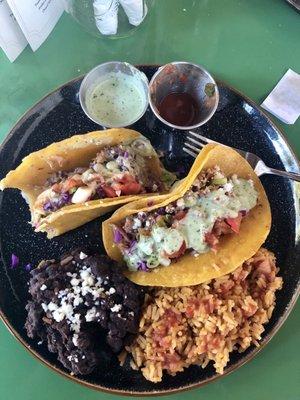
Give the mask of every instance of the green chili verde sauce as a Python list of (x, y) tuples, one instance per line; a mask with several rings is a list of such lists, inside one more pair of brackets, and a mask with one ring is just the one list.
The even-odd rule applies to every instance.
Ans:
[(135, 76), (130, 76), (121, 72), (110, 73), (103, 77), (103, 79), (93, 87), (91, 89), (87, 96), (86, 101), (87, 110), (94, 119), (100, 122), (105, 126), (124, 126), (128, 125), (139, 117), (142, 113), (145, 107), (146, 98), (138, 81)]

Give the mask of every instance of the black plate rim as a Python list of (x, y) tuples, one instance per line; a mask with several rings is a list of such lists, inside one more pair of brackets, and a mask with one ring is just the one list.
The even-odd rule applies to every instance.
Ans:
[[(238, 362), (226, 369), (223, 375), (215, 375), (202, 382), (183, 386), (175, 389), (147, 391), (133, 391), (113, 389), (108, 389), (105, 387), (82, 380), (56, 367), (46, 360), (36, 351), (29, 346), (22, 338), (19, 334), (10, 324), (6, 317), (0, 305), (0, 318), (10, 333), (21, 343), (23, 347), (39, 361), (55, 372), (67, 379), (94, 390), (112, 394), (137, 397), (140, 396), (163, 396), (198, 388), (228, 375), (253, 359), (270, 341), (280, 329), (293, 309), (300, 294), (300, 280), (296, 289), (285, 311), (281, 317), (276, 323), (271, 331), (260, 341), (260, 346), (254, 349)], [(216, 79), (217, 83), (225, 86), (245, 100), (265, 118), (275, 131), (277, 131), (283, 141), (290, 152), (300, 172), (300, 163), (295, 153), (288, 142), (286, 135), (284, 133), (261, 107), (240, 91), (236, 89), (222, 80)], [(57, 91), (82, 79), (87, 74), (83, 74), (70, 80), (63, 84), (56, 87), (44, 96), (30, 108), (26, 110), (11, 129), (3, 141), (0, 145), (0, 152), (2, 152), (6, 144), (26, 118), (28, 113), (32, 112), (47, 98)], [(137, 67), (159, 68), (161, 64), (138, 64)], [(295, 195), (295, 185), (293, 189)]]

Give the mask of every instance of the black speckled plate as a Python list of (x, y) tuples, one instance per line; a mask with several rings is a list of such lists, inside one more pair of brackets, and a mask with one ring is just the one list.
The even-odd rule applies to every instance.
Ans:
[[(1, 248), (0, 289), (0, 311), (3, 321), (20, 342), (44, 363), (69, 378), (69, 374), (46, 348), (27, 338), (23, 327), (26, 315), (25, 306), (27, 299), (27, 283), (29, 276), (23, 267), (28, 263), (37, 264), (39, 260), (46, 258), (55, 258), (74, 247), (87, 245), (102, 252), (103, 249), (99, 232), (100, 218), (58, 238), (47, 240), (44, 234), (35, 234), (28, 223), (30, 218), (27, 206), (17, 190), (7, 190), (0, 194), (0, 244)], [(49, 94), (26, 113), (12, 130), (2, 145), (0, 153), (0, 178), (20, 163), (23, 157), (56, 141), (81, 133), (99, 129), (97, 125), (89, 120), (81, 110), (78, 99), (78, 91), (82, 78), (78, 78)], [(220, 81), (220, 104), (214, 116), (202, 129), (203, 134), (229, 145), (256, 153), (270, 166), (300, 173), (298, 161), (280, 131), (254, 103)], [(273, 316), (263, 335), (262, 346), (266, 344), (279, 328), (291, 310), (299, 293), (300, 264), (299, 227), (299, 196), (293, 182), (279, 177), (265, 175), (262, 180), (270, 201), (272, 209), (273, 221), (271, 233), (265, 246), (276, 254), (284, 281), (283, 290), (278, 294), (277, 303)], [(139, 372), (120, 367), (115, 359), (104, 360), (98, 371), (87, 377), (71, 377), (74, 380), (93, 388), (122, 394), (139, 395), (170, 393), (198, 386), (218, 378), (211, 364), (205, 369), (194, 366), (173, 377), (165, 376), (162, 383), (154, 384), (146, 381)], [(182, 151), (185, 134), (165, 127), (148, 110), (143, 118), (132, 127), (149, 138), (156, 149), (164, 151), (165, 155), (164, 162), (167, 167), (187, 172), (193, 160)], [(260, 350), (251, 346), (244, 354), (233, 353), (225, 372), (229, 373), (253, 357)], [(20, 257), (20, 266), (15, 269), (10, 269), (10, 260), (12, 252)], [(157, 67), (146, 66), (141, 68), (150, 79)]]

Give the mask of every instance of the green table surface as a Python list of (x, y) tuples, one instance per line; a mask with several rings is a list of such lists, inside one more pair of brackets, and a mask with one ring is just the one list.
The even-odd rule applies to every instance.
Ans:
[[(97, 64), (111, 60), (122, 60), (137, 64), (152, 63), (164, 63), (175, 60), (187, 60), (205, 65), (218, 78), (226, 81), (260, 104), (289, 67), (300, 73), (300, 15), (283, 0), (157, 0), (154, 8), (146, 21), (135, 34), (125, 39), (103, 40), (90, 36), (65, 13), (45, 43), (34, 54), (28, 47), (12, 65), (0, 50), (0, 139), (3, 139), (20, 116), (45, 94), (67, 81), (88, 71)], [(260, 352), (256, 358), (230, 375), (199, 389), (170, 396), (174, 399), (218, 399), (293, 400), (300, 399), (300, 348), (299, 344), (300, 322), (300, 304), (298, 304), (273, 340)], [(73, 400), (112, 399), (116, 396), (90, 390), (59, 376), (37, 361), (12, 337), (0, 322), (0, 400), (63, 400), (69, 398)], [(273, 118), (285, 133), (291, 145), (299, 156), (300, 152), (300, 119), (293, 126), (286, 125)]]

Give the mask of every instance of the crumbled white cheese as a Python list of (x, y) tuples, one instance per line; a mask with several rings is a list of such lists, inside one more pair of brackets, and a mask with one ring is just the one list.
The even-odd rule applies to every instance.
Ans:
[(89, 286), (93, 286), (94, 284), (94, 279), (92, 275), (90, 275), (86, 280), (86, 281), (88, 285)]
[(179, 198), (181, 199), (178, 199), (176, 203), (177, 207), (181, 208), (185, 207), (185, 203), (183, 198)]
[(115, 304), (110, 310), (113, 312), (118, 312), (122, 309), (122, 305), (120, 304)]
[(134, 218), (133, 221), (132, 229), (136, 229), (140, 228), (142, 224), (141, 225), (141, 220), (137, 218)]
[(48, 305), (48, 307), (49, 311), (53, 311), (57, 310), (58, 307), (57, 304), (56, 304), (52, 302), (51, 301)]
[(70, 282), (72, 286), (78, 286), (80, 282), (80, 280), (76, 278), (72, 278)]
[(83, 268), (83, 269), (80, 273), (81, 280), (82, 279), (84, 280), (89, 277), (90, 273), (90, 269), (86, 269)]
[(48, 307), (47, 304), (43, 303), (41, 305), (45, 313), (46, 312), (48, 311)]
[(43, 291), (47, 289), (47, 287), (44, 283), (40, 288), (41, 291)]
[(79, 257), (81, 260), (82, 260), (88, 257), (88, 255), (84, 254), (86, 253), (80, 252)]
[(85, 318), (87, 322), (91, 322), (95, 319), (96, 315), (96, 309), (97, 308), (93, 307), (91, 309), (87, 311)]
[(76, 346), (77, 348), (78, 344), (78, 339), (79, 335), (75, 333), (72, 338), (72, 339), (74, 346)]
[(76, 296), (74, 299), (73, 304), (74, 307), (76, 307), (83, 302), (83, 300), (80, 296)]
[(102, 281), (103, 282), (101, 277), (97, 277), (96, 287), (97, 286), (101, 286), (102, 285)]
[[(78, 306), (85, 301), (84, 297), (89, 293), (92, 295), (96, 305), (100, 305), (99, 297), (105, 290), (102, 284), (103, 282), (101, 277), (94, 277), (90, 267), (83, 266), (77, 273), (67, 273), (67, 275), (70, 279), (71, 287), (59, 291), (57, 295), (58, 303), (50, 302), (47, 304), (42, 302), (42, 307), (45, 313), (51, 312), (52, 317), (57, 323), (65, 320), (74, 334), (72, 339), (75, 345), (77, 335), (80, 331), (81, 324), (83, 317), (88, 323), (99, 319), (100, 314), (96, 310), (96, 306), (89, 309), (84, 317), (75, 311)], [(122, 304), (116, 304), (110, 309), (114, 312), (118, 312), (122, 309)], [(117, 292), (115, 288), (111, 287), (105, 292), (107, 296), (112, 295)], [(47, 285), (42, 285), (41, 290), (45, 289)], [(89, 302), (85, 302), (85, 306), (89, 306)], [(109, 282), (104, 281), (105, 285)]]
[(226, 182), (228, 183), (224, 184), (223, 189), (224, 187), (225, 192), (231, 192), (233, 188), (233, 184), (230, 182)]
[(52, 315), (55, 320), (55, 321), (59, 322), (63, 320), (65, 318), (65, 314), (62, 312), (60, 312), (62, 311), (58, 309), (56, 310), (52, 313)]

